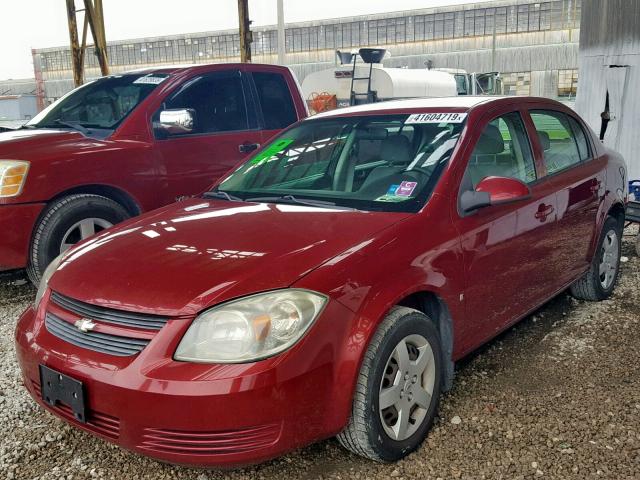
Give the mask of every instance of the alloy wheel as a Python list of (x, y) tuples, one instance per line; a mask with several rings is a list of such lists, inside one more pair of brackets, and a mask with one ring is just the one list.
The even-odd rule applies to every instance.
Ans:
[(405, 440), (415, 433), (423, 422), (431, 405), (436, 375), (434, 353), (427, 340), (422, 335), (414, 334), (406, 337), (397, 344), (386, 363), (379, 393), (379, 415), (385, 431), (390, 438), (397, 441)]
[(97, 218), (87, 218), (77, 222), (70, 227), (64, 235), (60, 247), (60, 253), (64, 252), (81, 240), (83, 240), (114, 225), (105, 219)]
[(614, 282), (618, 265), (619, 255), (619, 245), (617, 232), (614, 230), (609, 230), (603, 239), (599, 268), (599, 276), (602, 287), (606, 290), (609, 289)]

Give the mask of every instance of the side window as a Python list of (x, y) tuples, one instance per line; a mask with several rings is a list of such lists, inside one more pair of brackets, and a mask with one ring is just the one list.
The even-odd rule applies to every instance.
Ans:
[(568, 119), (574, 133), (580, 156), (580, 159), (583, 161), (590, 159), (591, 155), (589, 145), (585, 131), (577, 120), (571, 116), (567, 116)]
[(263, 114), (266, 130), (282, 129), (297, 121), (297, 116), (290, 91), (285, 79), (281, 74), (264, 72), (254, 72), (252, 75), (254, 80)]
[(245, 97), (241, 79), (238, 74), (223, 73), (204, 75), (188, 80), (165, 104), (164, 109), (180, 109), (187, 108), (195, 110), (195, 122), (192, 134), (201, 134), (244, 130), (248, 130), (247, 110)]
[(516, 178), (528, 184), (536, 179), (536, 172), (530, 145), (523, 122), (519, 113), (513, 112), (492, 120), (484, 129), (473, 151), (467, 167), (467, 172), (475, 188), (482, 179), (489, 176), (498, 176)]
[(561, 112), (536, 110), (530, 112), (534, 125), (539, 137), (541, 145), (544, 151), (544, 161), (549, 175), (567, 168), (580, 162), (581, 156), (578, 149), (578, 145), (567, 116)]

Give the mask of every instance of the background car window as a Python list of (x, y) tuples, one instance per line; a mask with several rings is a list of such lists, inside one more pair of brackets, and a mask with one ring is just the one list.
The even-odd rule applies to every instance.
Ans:
[(584, 130), (577, 120), (570, 116), (567, 116), (571, 125), (575, 137), (579, 152), (581, 161), (584, 161), (590, 159), (591, 155), (588, 141)]
[(538, 134), (544, 153), (544, 161), (547, 169), (547, 173), (551, 174), (562, 170), (580, 162), (581, 157), (578, 148), (577, 143), (567, 116), (560, 112), (548, 111), (531, 111), (531, 117)]
[(192, 134), (198, 134), (244, 130), (248, 129), (246, 102), (240, 75), (220, 75), (214, 74), (200, 76), (188, 81), (165, 105), (165, 109), (180, 109), (187, 108), (195, 110), (195, 124)]
[(41, 112), (27, 124), (36, 127), (59, 127), (65, 122), (74, 123), (87, 127), (96, 128), (115, 129), (129, 114), (140, 103), (169, 76), (165, 74), (125, 74), (127, 75), (104, 77), (89, 83), (73, 91)]
[(286, 127), (297, 121), (297, 117), (293, 103), (292, 97), (285, 79), (281, 74), (262, 72), (254, 72), (253, 76), (262, 109), (266, 129), (281, 129)]
[(489, 176), (498, 176), (515, 178), (526, 183), (536, 180), (536, 171), (530, 146), (523, 122), (519, 113), (513, 112), (492, 120), (484, 129), (473, 151), (467, 168), (467, 172), (475, 188), (482, 179)]

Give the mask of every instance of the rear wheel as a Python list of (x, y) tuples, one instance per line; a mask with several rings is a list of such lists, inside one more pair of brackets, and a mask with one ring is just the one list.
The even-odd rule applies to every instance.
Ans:
[(442, 369), (441, 350), (438, 333), (432, 321), (421, 312), (405, 307), (394, 307), (381, 324), (367, 350), (359, 375), (349, 424), (338, 436), (339, 443), (353, 452), (377, 461), (395, 461), (415, 450), (424, 440), (436, 414), (441, 388)]
[(129, 214), (120, 204), (108, 198), (91, 194), (75, 194), (56, 200), (49, 205), (42, 215), (35, 229), (31, 243), (30, 256), (30, 261), (27, 271), (29, 278), (36, 286), (39, 282), (42, 274), (51, 261), (76, 243), (128, 218)]
[(577, 298), (592, 301), (599, 301), (608, 298), (614, 290), (618, 275), (620, 263), (622, 230), (619, 221), (613, 217), (607, 217), (603, 227), (597, 248), (589, 270), (578, 280), (571, 287), (571, 294)]

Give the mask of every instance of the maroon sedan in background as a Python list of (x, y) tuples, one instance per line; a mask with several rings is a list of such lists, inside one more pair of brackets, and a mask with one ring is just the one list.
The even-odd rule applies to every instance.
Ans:
[(468, 97), (391, 102), (343, 109), (296, 123), (203, 196), (163, 208), (108, 230), (66, 251), (46, 270), (34, 305), (21, 316), (16, 333), (17, 352), (25, 386), (37, 402), (72, 424), (129, 449), (170, 462), (204, 465), (233, 465), (265, 460), (297, 447), (335, 435), (346, 448), (377, 461), (395, 461), (417, 448), (426, 436), (436, 413), (441, 391), (452, 384), (454, 363), (565, 289), (582, 299), (601, 300), (612, 294), (618, 273), (626, 193), (625, 164), (618, 154), (606, 149), (575, 113), (559, 103), (545, 99)]

